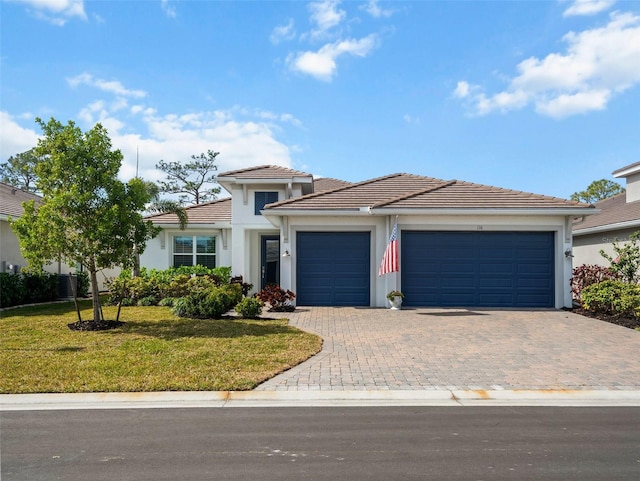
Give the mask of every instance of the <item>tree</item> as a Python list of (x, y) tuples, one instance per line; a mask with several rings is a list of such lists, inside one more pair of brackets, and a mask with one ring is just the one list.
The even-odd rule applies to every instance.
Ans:
[(185, 202), (189, 200), (194, 204), (199, 204), (210, 200), (214, 200), (220, 192), (220, 187), (208, 187), (216, 182), (216, 176), (212, 172), (218, 171), (215, 162), (216, 158), (219, 153), (208, 149), (207, 154), (202, 153), (198, 156), (194, 155), (191, 156), (192, 161), (185, 164), (177, 162), (166, 162), (162, 159), (155, 167), (166, 174), (166, 180), (159, 182), (161, 192), (173, 194), (180, 194), (179, 198), (181, 202)]
[(571, 195), (571, 200), (583, 202), (591, 204), (624, 192), (626, 191), (620, 184), (606, 179), (602, 179), (593, 182), (587, 187), (585, 191), (577, 192)]
[(150, 182), (145, 182), (147, 189), (152, 200), (145, 210), (152, 214), (174, 214), (177, 216), (180, 230), (185, 230), (188, 223), (188, 216), (186, 211), (182, 205), (178, 202), (167, 199), (162, 199), (159, 197), (160, 189), (157, 184)]
[(36, 182), (37, 178), (35, 170), (39, 160), (35, 154), (33, 149), (23, 152), (10, 157), (7, 162), (0, 164), (0, 179), (5, 183), (23, 190), (31, 192), (36, 192)]
[(137, 177), (125, 184), (117, 178), (123, 156), (119, 150), (113, 150), (106, 129), (98, 124), (85, 133), (70, 120), (65, 126), (53, 118), (46, 123), (36, 118), (44, 134), (33, 151), (41, 159), (36, 167), (37, 181), (36, 186), (43, 196), (38, 206), (33, 201), (24, 204), (24, 215), (11, 223), (20, 241), (22, 253), (32, 267), (41, 267), (52, 259), (60, 258), (73, 263), (80, 263), (88, 272), (91, 280), (93, 303), (93, 323), (102, 320), (98, 291), (97, 272), (101, 269), (115, 266), (132, 267), (135, 249), (142, 253), (148, 240), (160, 231), (141, 216), (146, 204), (152, 200), (147, 184)]

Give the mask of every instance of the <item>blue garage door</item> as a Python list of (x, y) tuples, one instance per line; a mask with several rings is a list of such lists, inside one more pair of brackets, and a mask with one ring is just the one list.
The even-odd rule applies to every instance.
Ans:
[(308, 306), (370, 306), (370, 234), (366, 232), (297, 232), (297, 260), (296, 264), (297, 274), (297, 304)]
[(401, 238), (401, 284), (405, 298), (403, 304), (408, 306), (527, 307), (554, 307), (554, 232), (437, 232), (403, 231)]

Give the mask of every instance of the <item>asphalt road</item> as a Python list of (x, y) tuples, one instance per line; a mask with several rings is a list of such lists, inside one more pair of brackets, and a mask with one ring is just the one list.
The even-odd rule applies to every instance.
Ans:
[(640, 408), (480, 407), (339, 407), (333, 408), (232, 408), (39, 411), (1, 412), (0, 417), (1, 481), (173, 480), (350, 480), (394, 481), (399, 480), (588, 480), (607, 481), (640, 479)]

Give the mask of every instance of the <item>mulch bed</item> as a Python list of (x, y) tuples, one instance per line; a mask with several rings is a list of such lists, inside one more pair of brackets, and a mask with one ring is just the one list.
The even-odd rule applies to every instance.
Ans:
[(587, 311), (582, 308), (575, 308), (570, 310), (577, 314), (583, 315), (583, 316), (597, 319), (608, 322), (628, 328), (635, 329), (640, 327), (640, 318), (630, 318), (610, 315), (604, 314), (598, 314)]
[(114, 329), (122, 326), (126, 323), (122, 321), (105, 320), (103, 321), (78, 321), (67, 325), (70, 330), (81, 331), (100, 331)]

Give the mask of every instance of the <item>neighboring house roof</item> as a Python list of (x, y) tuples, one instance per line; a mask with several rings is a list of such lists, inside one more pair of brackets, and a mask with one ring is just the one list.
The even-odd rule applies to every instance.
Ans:
[(534, 210), (541, 209), (574, 213), (583, 211), (595, 213), (596, 209), (591, 205), (569, 200), (455, 180), (446, 181), (439, 179), (403, 173), (398, 173), (338, 188), (327, 192), (313, 193), (297, 198), (282, 201), (264, 206), (267, 212), (295, 210), (311, 211), (315, 210), (372, 211), (377, 209), (390, 210), (415, 210), (420, 209), (453, 211), (458, 210), (490, 210), (517, 209)]
[[(231, 223), (231, 197), (221, 199), (195, 205), (189, 206), (185, 208), (188, 216), (188, 225), (206, 224), (223, 223)], [(155, 214), (145, 217), (157, 224), (178, 224), (178, 217), (174, 214)]]
[(41, 197), (33, 193), (22, 190), (0, 182), (0, 218), (5, 220), (9, 217), (15, 218), (21, 216), (23, 212), (22, 203), (27, 201), (34, 200), (37, 202), (41, 200)]
[(582, 235), (594, 232), (635, 227), (640, 225), (640, 201), (626, 203), (626, 193), (622, 193), (597, 202), (595, 205), (601, 212), (597, 215), (586, 218), (584, 222), (574, 226), (573, 231), (575, 235)]
[(629, 165), (620, 168), (613, 171), (612, 175), (615, 177), (627, 177), (627, 176), (637, 172), (638, 171), (640, 166), (640, 162), (636, 162)]

